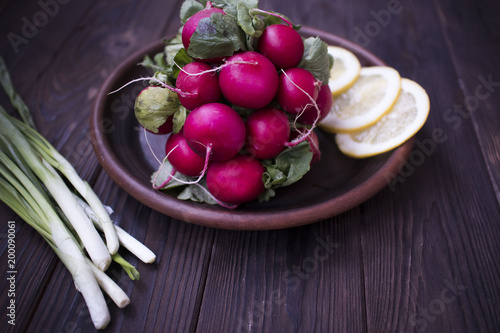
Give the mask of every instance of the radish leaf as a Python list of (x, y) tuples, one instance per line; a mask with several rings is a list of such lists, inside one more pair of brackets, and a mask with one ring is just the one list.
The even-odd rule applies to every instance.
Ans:
[(238, 25), (237, 21), (233, 17), (219, 13), (214, 13), (209, 17), (201, 19), (196, 30), (191, 37), (189, 46), (187, 51), (191, 57), (201, 59), (208, 59), (220, 57), (230, 56), (237, 51), (246, 49), (245, 42), (246, 38), (245, 33)]

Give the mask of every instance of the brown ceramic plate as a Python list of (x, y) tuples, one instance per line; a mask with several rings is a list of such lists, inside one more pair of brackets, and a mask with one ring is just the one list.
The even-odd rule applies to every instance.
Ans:
[[(321, 161), (313, 165), (311, 170), (303, 179), (291, 186), (277, 190), (276, 196), (268, 202), (263, 203), (253, 202), (245, 204), (235, 210), (177, 199), (174, 192), (164, 192), (151, 189), (150, 177), (159, 165), (149, 147), (162, 159), (164, 155), (165, 136), (149, 135), (147, 141), (134, 116), (133, 107), (134, 99), (146, 83), (137, 83), (111, 95), (107, 94), (131, 80), (148, 74), (138, 64), (146, 54), (154, 55), (162, 50), (164, 44), (160, 41), (141, 50), (124, 61), (109, 77), (100, 89), (92, 113), (90, 123), (94, 150), (101, 165), (114, 181), (133, 197), (150, 208), (174, 218), (195, 224), (224, 229), (257, 230), (288, 228), (312, 223), (332, 217), (359, 205), (387, 186), (399, 169), (406, 161), (413, 146), (413, 138), (395, 150), (381, 155), (365, 159), (354, 159), (346, 157), (337, 149), (333, 135), (318, 130), (322, 155)], [(340, 45), (354, 52), (364, 66), (385, 65), (382, 60), (353, 43), (331, 34), (305, 27), (301, 31), (304, 36), (318, 36), (331, 45)]]

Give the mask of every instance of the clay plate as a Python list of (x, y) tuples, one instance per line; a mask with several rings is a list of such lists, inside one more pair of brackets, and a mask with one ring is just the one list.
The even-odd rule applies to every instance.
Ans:
[[(312, 223), (330, 218), (359, 205), (387, 186), (405, 162), (412, 149), (414, 140), (410, 140), (398, 148), (385, 154), (365, 159), (351, 159), (339, 152), (335, 144), (333, 135), (317, 129), (322, 153), (322, 160), (312, 166), (311, 171), (302, 179), (294, 185), (278, 190), (276, 197), (265, 203), (253, 202), (245, 204), (234, 210), (229, 210), (221, 207), (187, 201), (178, 200), (173, 192), (164, 192), (151, 189), (150, 177), (159, 165), (149, 147), (163, 159), (166, 136), (148, 135), (147, 141), (134, 116), (133, 109), (134, 99), (147, 82), (134, 84), (116, 93), (107, 95), (132, 79), (151, 74), (138, 65), (146, 54), (153, 55), (162, 50), (163, 44), (160, 40), (132, 55), (115, 69), (99, 90), (92, 112), (90, 122), (94, 151), (103, 168), (116, 183), (133, 197), (145, 205), (168, 216), (191, 223), (217, 228), (247, 230), (260, 230), (288, 228)], [(379, 58), (353, 43), (334, 35), (303, 26), (301, 33), (305, 36), (318, 36), (328, 44), (345, 47), (357, 55), (363, 66), (386, 65)]]

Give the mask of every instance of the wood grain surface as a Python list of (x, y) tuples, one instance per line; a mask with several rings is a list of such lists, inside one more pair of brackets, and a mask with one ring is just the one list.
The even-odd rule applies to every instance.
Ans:
[[(429, 93), (431, 108), (429, 119), (418, 135), (410, 159), (394, 181), (368, 201), (340, 215), (311, 225), (275, 231), (230, 231), (192, 225), (158, 213), (136, 201), (117, 186), (101, 168), (92, 150), (88, 120), (94, 98), (104, 79), (130, 54), (180, 28), (179, 11), (182, 1), (133, 1), (5, 0), (0, 5), (0, 50), (13, 76), (14, 84), (32, 111), (39, 130), (69, 160), (106, 203), (115, 209), (114, 221), (152, 249), (157, 255), (157, 263), (147, 266), (128, 253), (123, 255), (139, 268), (141, 279), (133, 283), (121, 269), (112, 265), (108, 274), (130, 295), (131, 304), (123, 310), (110, 303), (111, 323), (105, 332), (500, 332), (500, 40), (499, 1), (405, 0), (374, 1), (360, 0), (259, 1), (261, 8), (282, 13), (298, 24), (322, 30), (360, 44), (405, 76), (420, 83)], [(70, 274), (39, 235), (0, 202), (0, 307), (0, 332), (90, 332), (94, 330), (84, 300), (75, 289)], [(7, 221), (16, 222), (16, 326), (8, 324)], [(0, 96), (1, 106), (10, 106), (3, 92)]]

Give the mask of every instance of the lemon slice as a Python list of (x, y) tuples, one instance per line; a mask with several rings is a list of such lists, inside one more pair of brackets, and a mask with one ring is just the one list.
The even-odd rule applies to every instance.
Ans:
[(347, 133), (363, 129), (377, 122), (394, 104), (399, 94), (401, 87), (401, 78), (399, 73), (395, 69), (385, 66), (376, 66), (372, 67), (363, 67), (360, 71), (360, 75), (352, 86), (344, 93), (335, 97), (332, 108), (329, 113), (320, 123), (325, 130), (338, 133)]
[(333, 56), (334, 61), (333, 66), (330, 72), (329, 86), (334, 96), (344, 92), (353, 85), (360, 73), (361, 65), (357, 57), (350, 51), (344, 48), (330, 45), (328, 48), (328, 53)]
[(386, 114), (375, 124), (363, 130), (347, 134), (337, 134), (335, 140), (340, 150), (345, 154), (352, 157), (359, 158), (367, 157), (382, 153), (393, 149), (401, 145), (415, 134), (424, 124), (429, 114), (430, 104), (428, 96), (425, 90), (417, 83), (409, 79), (403, 78), (401, 84), (402, 87), (401, 92), (395, 104), (390, 111)]

